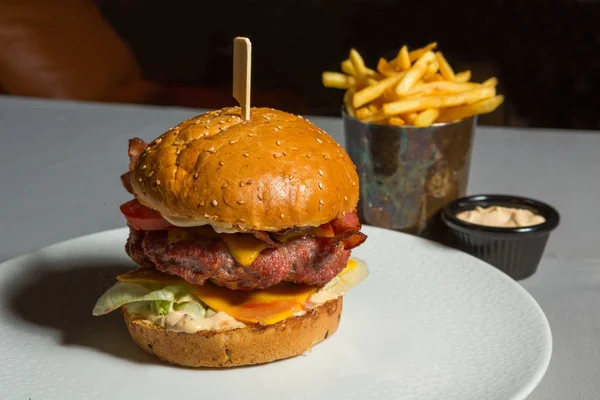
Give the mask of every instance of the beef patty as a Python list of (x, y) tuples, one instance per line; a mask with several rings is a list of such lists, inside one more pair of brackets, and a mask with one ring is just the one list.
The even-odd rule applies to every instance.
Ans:
[(334, 243), (326, 238), (307, 236), (296, 238), (276, 248), (268, 248), (262, 251), (250, 266), (242, 266), (232, 256), (225, 242), (218, 238), (196, 237), (176, 242), (168, 242), (168, 231), (140, 231), (130, 228), (130, 233), (126, 248), (127, 253), (138, 264), (144, 266), (153, 266), (163, 272), (179, 276), (193, 284), (203, 284), (208, 280), (217, 285), (226, 287), (233, 290), (246, 290), (263, 289), (284, 281), (312, 285), (324, 284), (334, 278), (345, 266), (350, 256), (351, 251), (346, 249), (341, 242)]

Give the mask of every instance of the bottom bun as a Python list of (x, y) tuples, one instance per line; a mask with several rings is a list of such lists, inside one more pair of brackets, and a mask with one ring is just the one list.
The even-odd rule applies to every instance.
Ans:
[(265, 363), (300, 355), (335, 332), (338, 327), (342, 310), (342, 296), (309, 311), (302, 316), (292, 317), (273, 325), (261, 326), (248, 326), (241, 328), (222, 331), (200, 331), (192, 334), (165, 330), (144, 319), (136, 319), (134, 315), (128, 313), (126, 307), (121, 307), (130, 336), (144, 351), (170, 363), (190, 367), (231, 367)]

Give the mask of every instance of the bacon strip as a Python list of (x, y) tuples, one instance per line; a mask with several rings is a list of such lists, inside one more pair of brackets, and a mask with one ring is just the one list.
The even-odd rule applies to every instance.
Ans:
[(131, 183), (130, 173), (141, 154), (148, 145), (141, 139), (137, 138), (129, 139), (128, 153), (130, 160), (128, 168), (129, 168), (129, 171), (121, 175), (121, 181), (126, 191), (134, 195), (133, 190)]
[(336, 244), (340, 242), (344, 243), (344, 248), (348, 250), (356, 247), (363, 243), (368, 238), (364, 233), (360, 232), (362, 226), (356, 213), (350, 213), (341, 218), (336, 219), (330, 222), (335, 234), (333, 238), (328, 238), (332, 244)]
[[(363, 243), (368, 238), (364, 233), (360, 232), (362, 226), (356, 213), (350, 213), (341, 218), (336, 219), (330, 222), (329, 223), (334, 232), (334, 236), (329, 238), (320, 238), (331, 245), (333, 245), (342, 242), (347, 250), (353, 249)], [(273, 248), (277, 248), (282, 246), (282, 243), (271, 237), (269, 232), (261, 231), (249, 231), (256, 238), (266, 243)], [(291, 228), (285, 232), (293, 232), (312, 229), (309, 227), (307, 228)]]
[(268, 232), (262, 231), (255, 231), (255, 230), (250, 232), (255, 238), (264, 242), (268, 244), (270, 246), (268, 247), (276, 248), (280, 247), (283, 245), (282, 243), (271, 238), (271, 237)]
[(122, 184), (126, 191), (132, 194), (134, 194), (133, 191), (132, 184), (131, 186), (130, 172), (126, 172), (120, 176)]
[(129, 140), (128, 153), (130, 159), (129, 168), (131, 172), (135, 164), (139, 158), (141, 154), (145, 149), (149, 145), (140, 138), (133, 138)]

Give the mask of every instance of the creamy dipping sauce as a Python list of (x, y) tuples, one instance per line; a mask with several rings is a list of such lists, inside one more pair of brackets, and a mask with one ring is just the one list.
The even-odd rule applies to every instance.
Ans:
[(195, 333), (202, 330), (212, 330), (219, 331), (229, 329), (244, 328), (245, 324), (235, 319), (223, 312), (218, 312), (207, 318), (198, 318), (186, 313), (178, 311), (174, 311), (164, 316), (154, 315), (145, 315), (146, 319), (158, 326), (170, 331), (190, 333)]
[(473, 210), (466, 211), (456, 214), (457, 218), (463, 221), (483, 226), (498, 227), (526, 227), (540, 224), (545, 222), (545, 217), (538, 215), (527, 209), (507, 208), (498, 206), (486, 207), (488, 208), (477, 207)]

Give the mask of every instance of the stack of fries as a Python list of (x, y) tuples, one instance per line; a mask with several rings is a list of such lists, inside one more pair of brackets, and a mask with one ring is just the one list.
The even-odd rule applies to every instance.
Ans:
[(344, 98), (345, 110), (351, 116), (366, 122), (371, 122), (425, 127), (434, 123), (458, 121), (475, 115), (493, 112), (504, 100), (503, 95), (496, 95), (497, 78), (493, 77), (482, 83), (470, 82), (471, 72), (467, 70), (456, 74), (441, 52), (434, 52), (438, 43), (434, 42), (420, 49), (409, 51), (406, 45), (402, 47), (395, 58), (391, 60), (380, 58), (376, 70), (368, 68), (360, 54), (354, 49), (350, 50), (349, 58), (340, 63), (343, 73), (335, 72), (323, 72), (322, 77), (323, 85), (330, 88), (347, 89)]

